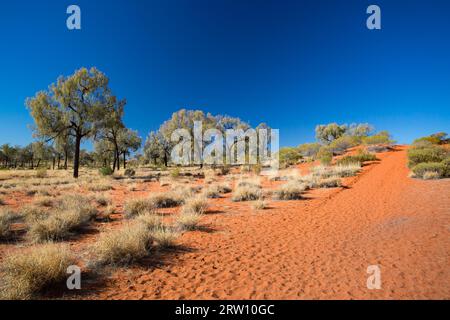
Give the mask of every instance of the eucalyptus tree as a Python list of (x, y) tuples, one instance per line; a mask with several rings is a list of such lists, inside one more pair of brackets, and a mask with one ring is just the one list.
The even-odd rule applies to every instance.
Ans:
[(80, 157), (80, 150), (81, 142), (85, 139), (94, 138), (98, 125), (107, 114), (108, 110), (107, 103), (107, 97), (110, 96), (110, 90), (108, 86), (109, 80), (104, 74), (95, 68), (88, 69), (83, 68), (76, 71), (73, 75), (66, 77), (62, 76), (46, 91), (40, 91), (32, 98), (27, 99), (26, 104), (34, 120), (35, 124), (34, 130), (35, 136), (44, 138), (47, 142), (66, 134), (74, 138), (74, 167), (73, 175), (76, 179), (79, 175)]

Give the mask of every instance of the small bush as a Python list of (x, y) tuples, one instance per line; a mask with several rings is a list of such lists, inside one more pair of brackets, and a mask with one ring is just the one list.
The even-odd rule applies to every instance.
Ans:
[(67, 277), (67, 269), (70, 265), (74, 265), (75, 262), (66, 246), (54, 244), (47, 244), (39, 247), (6, 256), (1, 266), (2, 274), (2, 285), (1, 296), (5, 299), (29, 299), (42, 290), (54, 284), (63, 283)]
[(432, 175), (438, 175), (440, 179), (440, 177), (444, 177), (446, 170), (446, 168), (444, 164), (439, 162), (431, 162), (427, 163), (420, 163), (412, 168), (412, 171), (416, 177), (420, 178), (424, 178), (427, 173), (429, 175), (430, 172), (433, 172)]
[(443, 161), (447, 157), (447, 152), (442, 147), (436, 146), (420, 148), (412, 148), (408, 150), (408, 165), (410, 169), (421, 163), (428, 163), (426, 162), (434, 163)]
[(298, 149), (299, 148), (288, 147), (284, 147), (279, 150), (279, 162), (280, 168), (286, 168), (293, 165), (297, 164), (301, 158), (302, 157)]
[(195, 230), (198, 225), (199, 221), (202, 216), (202, 214), (193, 212), (191, 211), (185, 211), (187, 212), (183, 212), (177, 217), (176, 221), (176, 225), (182, 230)]
[(358, 154), (350, 156), (345, 156), (336, 161), (337, 166), (338, 165), (347, 165), (356, 163), (361, 165), (363, 163), (369, 161), (373, 161), (377, 160), (376, 155), (369, 153), (368, 153), (363, 152)]
[(353, 163), (353, 164), (342, 165), (338, 165), (333, 167), (332, 168), (331, 176), (334, 175), (338, 177), (351, 177), (356, 175), (361, 169), (361, 165), (357, 163)]
[(220, 198), (221, 194), (228, 193), (232, 191), (232, 190), (228, 185), (222, 184), (215, 184), (217, 185), (212, 185), (204, 190), (203, 193), (207, 198)]
[(340, 178), (338, 177), (331, 177), (323, 179), (319, 180), (315, 185), (314, 183), (314, 187), (319, 188), (333, 188), (342, 186), (342, 183)]
[(152, 195), (149, 200), (153, 207), (156, 208), (169, 208), (176, 207), (183, 203), (185, 201), (184, 200), (181, 195), (174, 192), (169, 192), (167, 193), (160, 193)]
[(128, 177), (134, 177), (136, 173), (136, 171), (135, 170), (131, 168), (128, 168), (124, 171), (124, 175)]
[(263, 210), (267, 208), (267, 205), (265, 201), (261, 199), (258, 200), (252, 203), (252, 208), (255, 210)]
[(182, 212), (187, 213), (194, 213), (201, 214), (205, 213), (208, 207), (208, 202), (206, 198), (200, 197), (194, 197), (196, 198), (191, 198), (186, 201), (182, 209)]
[(107, 166), (109, 167), (103, 167), (99, 169), (99, 171), (100, 175), (105, 176), (110, 176), (114, 173), (111, 167)]
[(319, 160), (322, 165), (327, 165), (331, 164), (333, 156), (332, 150), (331, 152), (328, 147), (322, 147), (317, 154), (317, 159)]
[(302, 198), (302, 193), (308, 188), (306, 184), (300, 183), (296, 181), (290, 181), (280, 186), (275, 192), (275, 198), (279, 200), (298, 200)]
[(172, 228), (160, 224), (151, 229), (151, 234), (153, 239), (156, 243), (156, 246), (163, 248), (173, 247), (175, 242), (179, 236), (180, 234)]
[(141, 215), (147, 213), (152, 212), (155, 208), (153, 204), (150, 200), (141, 198), (137, 198), (139, 199), (132, 199), (127, 201), (124, 206), (124, 210), (125, 216), (126, 218), (130, 218)]
[(72, 197), (66, 196), (59, 202), (54, 212), (50, 213), (46, 212), (42, 212), (27, 218), (30, 224), (28, 234), (31, 241), (36, 242), (41, 242), (57, 240), (61, 240), (71, 235), (72, 232), (80, 228), (90, 221), (98, 212), (89, 202), (88, 199)]
[(163, 222), (160, 216), (156, 214), (152, 213), (146, 213), (139, 216), (138, 215), (137, 221), (142, 224), (149, 230), (151, 230), (162, 225), (164, 223)]
[(96, 263), (102, 265), (108, 264), (117, 265), (126, 265), (136, 261), (148, 255), (151, 244), (153, 240), (151, 235), (146, 226), (140, 223), (131, 223), (125, 225), (122, 229), (116, 230), (101, 234), (98, 240), (94, 245), (92, 249), (93, 253), (96, 258)]
[(298, 148), (300, 155), (304, 157), (315, 158), (321, 147), (321, 144), (317, 143), (307, 143), (300, 145)]
[(363, 137), (362, 142), (367, 145), (389, 145), (393, 143), (394, 143), (394, 141), (390, 139), (390, 138), (388, 134), (376, 134), (378, 135), (366, 136), (368, 137)]
[(258, 199), (262, 196), (262, 192), (259, 186), (251, 185), (238, 185), (238, 186), (233, 193), (232, 197), (232, 201), (253, 201)]
[(342, 136), (333, 141), (328, 145), (328, 149), (334, 154), (341, 154), (345, 152), (348, 149), (355, 146), (359, 144), (358, 138), (353, 136)]

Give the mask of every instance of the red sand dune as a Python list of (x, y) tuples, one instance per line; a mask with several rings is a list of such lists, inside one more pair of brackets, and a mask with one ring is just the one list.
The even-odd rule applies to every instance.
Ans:
[[(424, 181), (408, 178), (405, 147), (379, 155), (381, 162), (368, 165), (358, 177), (346, 180), (346, 188), (311, 191), (303, 201), (270, 201), (270, 209), (255, 213), (248, 203), (232, 203), (228, 197), (214, 201), (213, 212), (204, 218), (203, 225), (211, 228), (185, 234), (180, 241), (181, 248), (165, 256), (162, 262), (155, 257), (139, 266), (115, 271), (102, 287), (82, 297), (88, 299), (407, 299), (450, 299), (450, 196), (450, 180)], [(366, 270), (369, 265), (379, 265), (381, 269), (382, 290), (369, 290), (366, 286), (367, 276)]]

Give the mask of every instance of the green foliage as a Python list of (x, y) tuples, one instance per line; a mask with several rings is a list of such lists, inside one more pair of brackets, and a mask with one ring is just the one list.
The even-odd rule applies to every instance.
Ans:
[(417, 148), (412, 148), (408, 150), (408, 165), (410, 169), (421, 163), (432, 162), (440, 162), (444, 160), (448, 155), (447, 151), (441, 147), (437, 146), (429, 146), (431, 147)]
[(329, 123), (331, 124), (324, 125), (320, 125), (316, 126), (315, 133), (316, 131), (316, 138), (321, 142), (327, 144), (331, 143), (334, 140), (344, 135), (348, 128), (348, 126), (344, 124), (345, 125), (339, 125), (336, 123)]
[(109, 167), (103, 167), (99, 169), (99, 173), (103, 176), (109, 176), (113, 174), (113, 170)]
[(292, 165), (294, 165), (298, 163), (298, 162), (301, 158), (301, 156), (297, 148), (291, 147), (284, 147), (286, 148), (281, 148), (279, 151), (279, 160), (280, 168), (286, 168)]
[(448, 139), (446, 139), (447, 135), (447, 133), (443, 132), (438, 132), (440, 133), (436, 133), (429, 136), (424, 137), (414, 140), (413, 145), (422, 145), (427, 142), (434, 145), (438, 145), (448, 143)]
[(328, 147), (324, 146), (319, 150), (319, 151), (317, 154), (317, 158), (323, 165), (327, 165), (331, 164), (333, 156), (333, 154), (331, 150)]
[(426, 174), (431, 172), (436, 173), (436, 177), (439, 178), (444, 177), (446, 173), (447, 169), (445, 164), (440, 162), (429, 162), (425, 163), (420, 163), (416, 165), (412, 168), (412, 171), (416, 177), (420, 178), (424, 178)]
[(361, 153), (354, 155), (349, 156), (345, 156), (336, 161), (337, 166), (338, 165), (345, 165), (357, 163), (358, 164), (362, 164), (367, 161), (373, 161), (377, 160), (376, 156), (375, 155), (371, 153), (361, 152)]
[(362, 142), (366, 145), (378, 145), (389, 144), (393, 144), (394, 142), (395, 141), (391, 140), (390, 135), (387, 131), (383, 131), (379, 133), (371, 136), (364, 137), (362, 138)]
[(301, 145), (297, 148), (297, 149), (299, 153), (302, 157), (306, 157), (315, 158), (317, 154), (322, 146), (321, 144), (317, 143), (306, 143)]
[(334, 154), (341, 154), (345, 152), (348, 148), (354, 147), (358, 145), (360, 141), (358, 137), (354, 136), (346, 136), (346, 135), (338, 138), (331, 142), (328, 146), (330, 151)]

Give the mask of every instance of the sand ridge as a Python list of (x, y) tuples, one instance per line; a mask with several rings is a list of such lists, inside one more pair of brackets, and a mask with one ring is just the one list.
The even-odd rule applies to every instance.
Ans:
[[(428, 299), (450, 299), (450, 242), (449, 231), (450, 199), (448, 195), (450, 180), (425, 181), (408, 178), (405, 146), (393, 152), (379, 154), (380, 162), (368, 165), (358, 177), (346, 179), (344, 187), (330, 190), (315, 190), (307, 193), (306, 199), (295, 201), (270, 201), (268, 210), (257, 212), (252, 210), (249, 203), (234, 203), (227, 197), (213, 201), (212, 212), (202, 220), (203, 229), (183, 235), (177, 248), (160, 260), (156, 257), (138, 266), (114, 271), (102, 286), (80, 297), (87, 299)], [(368, 290), (366, 284), (368, 275), (366, 271), (369, 265), (377, 265), (381, 268), (382, 290)]]

